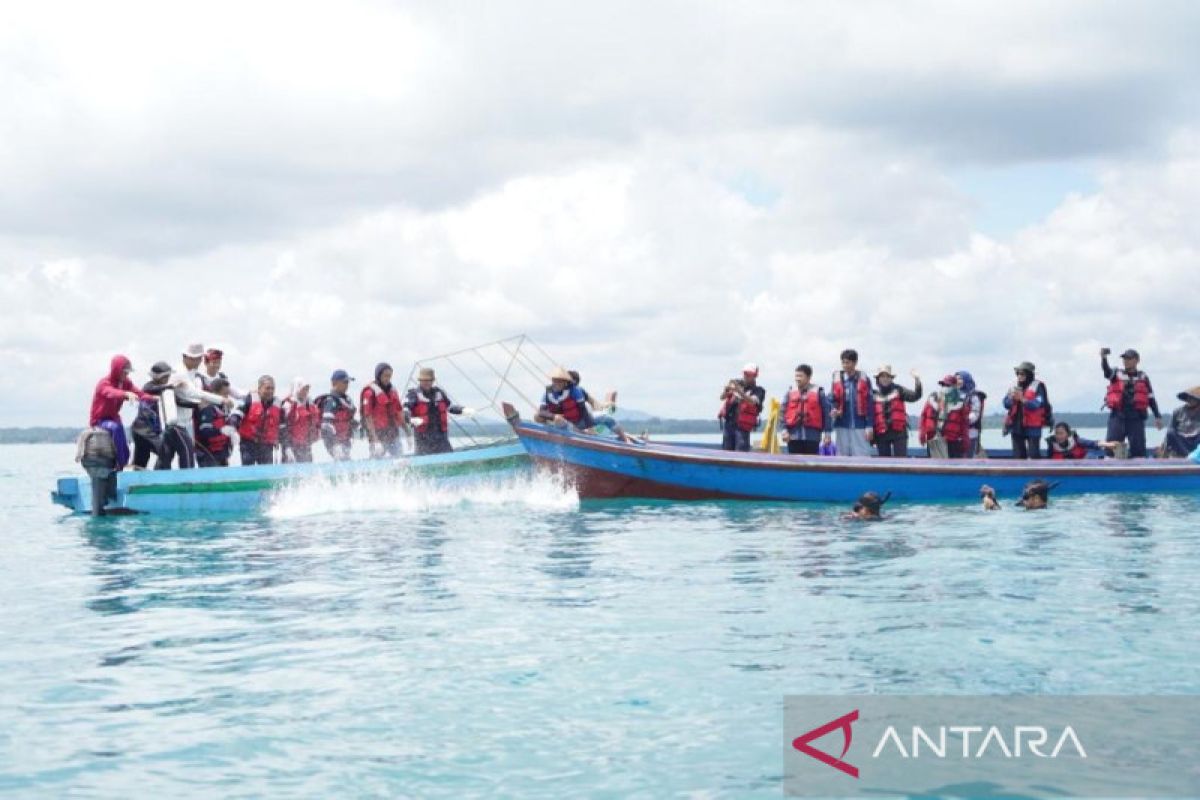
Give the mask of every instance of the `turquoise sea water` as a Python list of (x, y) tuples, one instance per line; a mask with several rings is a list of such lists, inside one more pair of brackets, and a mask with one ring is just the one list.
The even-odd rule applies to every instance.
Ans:
[(966, 505), (889, 506), (890, 520), (870, 526), (844, 522), (832, 506), (728, 503), (579, 503), (569, 491), (524, 477), (458, 492), (380, 483), (337, 496), (315, 489), (290, 493), (263, 516), (214, 520), (70, 517), (48, 503), (52, 478), (71, 471), (69, 446), (2, 446), (0, 489), (6, 515), (0, 574), (0, 791), (23, 797), (408, 796), (457, 797), (780, 797), (783, 701), (788, 693), (1194, 693), (1200, 690), (1200, 645), (1194, 631), (1200, 606), (1200, 497), (1071, 497), (1042, 512), (984, 513)]

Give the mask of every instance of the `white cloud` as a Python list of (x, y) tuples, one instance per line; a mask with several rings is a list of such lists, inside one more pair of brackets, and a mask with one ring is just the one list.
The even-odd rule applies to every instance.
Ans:
[[(1102, 390), (1093, 352), (1102, 344), (1139, 347), (1162, 396), (1196, 382), (1194, 352), (1200, 128), (1194, 116), (1196, 50), (1181, 32), (1197, 11), (1178, 5), (1175, 21), (1115, 5), (817, 5), (495, 6), (462, 12), (364, 2), (329, 13), (320, 5), (207, 6), (190, 18), (160, 3), (83, 11), (68, 28), (56, 6), (26, 6), (0, 36), (0, 85), (6, 96), (0, 141), (0, 319), (0, 351), (15, 368), (0, 376), (2, 424), (77, 421), (112, 352), (127, 352), (142, 370), (196, 338), (225, 347), (230, 372), (243, 384), (262, 371), (322, 379), (338, 365), (364, 376), (378, 359), (402, 368), (417, 357), (524, 330), (583, 373), (592, 388), (621, 387), (623, 405), (676, 415), (710, 416), (717, 386), (749, 358), (761, 362), (768, 387), (779, 391), (800, 359), (827, 376), (843, 346), (857, 347), (867, 365), (918, 366), (930, 385), (944, 371), (968, 367), (997, 396), (1020, 359), (1038, 362), (1060, 408), (1095, 409)], [(1087, 157), (1101, 171), (1098, 191), (1066, 197), (1047, 218), (1004, 240), (972, 230), (972, 204), (947, 177), (957, 163)]]

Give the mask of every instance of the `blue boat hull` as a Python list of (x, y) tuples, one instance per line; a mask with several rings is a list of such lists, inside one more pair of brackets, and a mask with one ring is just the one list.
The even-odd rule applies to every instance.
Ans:
[[(436, 455), (406, 457), (395, 460), (354, 461), (316, 464), (287, 464), (183, 470), (145, 471), (123, 471), (118, 475), (117, 498), (110, 506), (145, 513), (166, 514), (243, 513), (261, 510), (276, 491), (303, 481), (317, 479), (358, 479), (374, 476), (406, 475), (448, 482), (476, 481), (479, 476), (517, 468), (530, 462), (520, 443), (512, 441)], [(91, 483), (87, 476), (60, 478), (50, 496), (53, 502), (78, 513), (90, 513)]]
[(851, 502), (866, 491), (891, 492), (895, 500), (931, 501), (978, 498), (981, 484), (992, 485), (1002, 497), (1017, 498), (1028, 481), (1041, 478), (1058, 484), (1054, 494), (1174, 492), (1200, 492), (1200, 466), (1186, 461), (1118, 460), (1051, 461), (906, 459), (823, 457), (724, 452), (692, 447), (655, 444), (637, 445), (519, 421), (513, 424), (519, 438), (536, 464), (562, 474), (575, 487), (581, 498), (634, 497), (685, 500), (717, 498), (799, 501)]

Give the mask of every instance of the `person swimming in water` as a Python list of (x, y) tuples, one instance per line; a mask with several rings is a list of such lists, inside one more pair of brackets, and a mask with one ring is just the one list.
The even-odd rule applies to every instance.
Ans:
[(1049, 492), (1059, 484), (1052, 483), (1039, 479), (1030, 482), (1025, 486), (1020, 500), (1016, 503), (1017, 507), (1022, 507), (1026, 510), (1041, 510), (1049, 507)]
[(848, 520), (865, 521), (879, 521), (883, 519), (881, 509), (891, 496), (891, 491), (881, 497), (875, 492), (871, 491), (863, 494), (844, 518)]
[(988, 485), (984, 485), (980, 487), (980, 493), (983, 510), (989, 511), (1000, 510), (1001, 506), (996, 496), (994, 488)]

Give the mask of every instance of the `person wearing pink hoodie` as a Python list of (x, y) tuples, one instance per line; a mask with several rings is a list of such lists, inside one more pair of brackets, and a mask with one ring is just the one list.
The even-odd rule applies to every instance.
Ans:
[(112, 436), (117, 460), (116, 470), (121, 470), (129, 462), (129, 448), (120, 414), (121, 407), (126, 402), (151, 401), (152, 397), (136, 387), (129, 377), (132, 372), (132, 367), (128, 358), (119, 354), (111, 358), (109, 374), (98, 381), (93, 394), (89, 419), (89, 427), (101, 427)]

